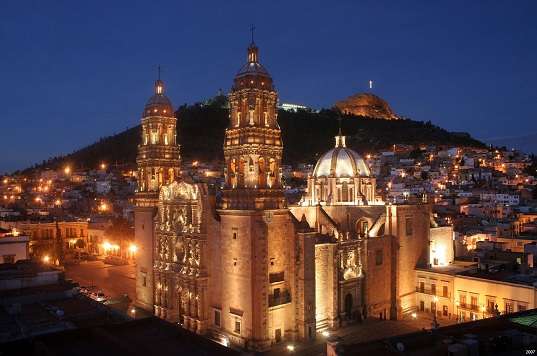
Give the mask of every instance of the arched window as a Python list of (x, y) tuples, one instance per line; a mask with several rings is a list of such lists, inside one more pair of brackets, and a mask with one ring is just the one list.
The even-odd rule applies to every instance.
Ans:
[(265, 162), (264, 158), (260, 157), (258, 161), (259, 176), (258, 177), (258, 184), (260, 187), (264, 187), (266, 184), (266, 175)]

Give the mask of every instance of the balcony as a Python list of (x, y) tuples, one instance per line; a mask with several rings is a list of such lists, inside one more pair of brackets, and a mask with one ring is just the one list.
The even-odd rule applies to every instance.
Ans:
[(451, 293), (448, 292), (447, 294), (440, 293), (438, 293), (442, 291), (437, 289), (435, 290), (434, 290), (430, 288), (424, 288), (416, 287), (416, 292), (433, 296), (436, 296), (440, 298), (444, 298), (451, 299)]
[(285, 290), (277, 294), (272, 294), (268, 296), (268, 301), (269, 307), (274, 307), (280, 305), (286, 304), (291, 302), (291, 296), (289, 292), (290, 291)]
[(465, 303), (459, 303), (458, 306), (461, 309), (477, 312), (481, 311), (480, 310), (480, 308), (478, 305), (474, 305)]

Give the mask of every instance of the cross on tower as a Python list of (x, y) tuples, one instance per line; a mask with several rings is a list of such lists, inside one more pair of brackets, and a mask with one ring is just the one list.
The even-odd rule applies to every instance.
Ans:
[(338, 120), (338, 124), (339, 128), (338, 135), (341, 136), (342, 136), (342, 118), (340, 115), (337, 120)]
[(250, 26), (251, 38), (251, 43), (254, 43), (254, 35), (255, 27), (253, 24)]
[(158, 76), (158, 80), (160, 80), (161, 72), (161, 66), (159, 65), (157, 66)]

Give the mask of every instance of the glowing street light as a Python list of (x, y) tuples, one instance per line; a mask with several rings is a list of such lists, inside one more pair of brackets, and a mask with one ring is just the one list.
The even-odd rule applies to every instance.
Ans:
[(130, 253), (135, 254), (137, 251), (138, 247), (134, 244), (130, 244), (129, 248), (129, 252), (132, 252)]
[(64, 169), (64, 173), (67, 175), (68, 175), (71, 173), (71, 169), (70, 166), (66, 166)]
[(295, 350), (295, 346), (291, 344), (290, 344), (286, 346), (287, 350), (290, 352), (294, 352)]
[(417, 313), (415, 312), (414, 311), (411, 315), (413, 319), (417, 319)]
[(42, 262), (46, 264), (50, 263), (50, 256), (48, 255), (44, 255), (42, 258)]
[(106, 169), (106, 165), (103, 161), (100, 165), (101, 170), (105, 170)]
[(322, 336), (324, 337), (328, 337), (330, 336), (330, 332), (327, 330), (325, 330), (321, 332)]

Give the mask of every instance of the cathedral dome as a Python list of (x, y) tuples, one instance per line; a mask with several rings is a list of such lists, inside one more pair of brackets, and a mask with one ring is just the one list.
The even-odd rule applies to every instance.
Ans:
[(333, 177), (337, 178), (344, 177), (370, 177), (370, 171), (365, 162), (359, 154), (345, 146), (345, 136), (338, 135), (340, 136), (336, 136), (336, 147), (322, 155), (318, 161), (313, 172), (313, 177)]
[(173, 117), (174, 113), (173, 106), (170, 100), (164, 93), (164, 84), (159, 78), (155, 83), (155, 94), (149, 98), (144, 108), (143, 117), (158, 115), (159, 116), (166, 116)]
[(248, 48), (248, 54), (247, 61), (239, 70), (234, 81), (234, 89), (252, 88), (273, 90), (273, 85), (271, 76), (264, 66), (259, 61), (259, 50), (253, 41)]

